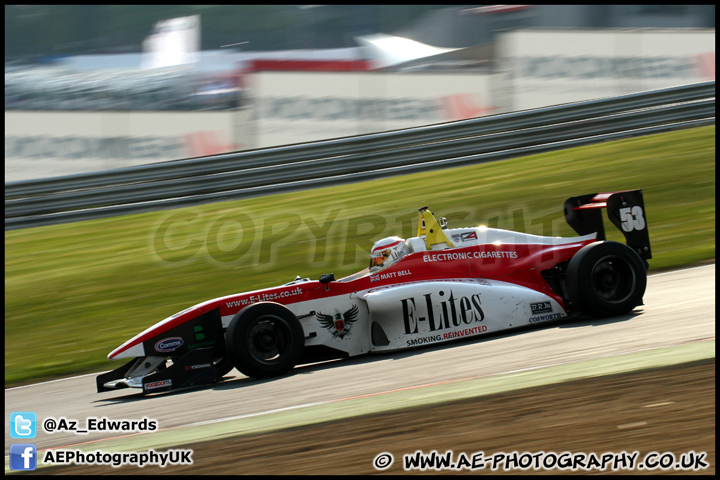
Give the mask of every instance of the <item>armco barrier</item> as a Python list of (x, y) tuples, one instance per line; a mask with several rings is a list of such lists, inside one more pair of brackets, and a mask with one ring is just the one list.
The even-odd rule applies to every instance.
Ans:
[(103, 172), (5, 184), (5, 230), (136, 213), (325, 186), (391, 175), (492, 161), (614, 139), (715, 123), (715, 81), (605, 99), (588, 101), (396, 131), (133, 167)]

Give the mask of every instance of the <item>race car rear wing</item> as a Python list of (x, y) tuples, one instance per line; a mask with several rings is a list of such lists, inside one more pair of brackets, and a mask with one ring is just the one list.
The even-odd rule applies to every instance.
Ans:
[(597, 232), (597, 239), (602, 241), (606, 239), (601, 209), (606, 208), (609, 219), (624, 235), (628, 246), (637, 252), (642, 259), (647, 260), (652, 258), (644, 202), (641, 190), (589, 194), (569, 198), (564, 205), (564, 212), (567, 223), (580, 235), (585, 235)]

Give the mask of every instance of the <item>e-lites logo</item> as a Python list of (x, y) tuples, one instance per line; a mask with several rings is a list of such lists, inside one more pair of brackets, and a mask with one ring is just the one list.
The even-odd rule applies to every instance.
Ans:
[(35, 444), (12, 444), (9, 451), (10, 469), (13, 470), (35, 470), (37, 467), (37, 448)]
[(36, 414), (33, 412), (12, 412), (10, 416), (10, 434), (11, 438), (20, 439), (31, 439), (36, 437)]

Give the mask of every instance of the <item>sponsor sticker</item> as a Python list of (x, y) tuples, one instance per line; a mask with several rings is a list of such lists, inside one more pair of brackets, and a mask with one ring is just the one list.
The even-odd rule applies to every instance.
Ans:
[(209, 368), (213, 365), (210, 363), (206, 363), (204, 364), (200, 364), (184, 366), (186, 371), (191, 370), (195, 370), (200, 369)]
[(428, 330), (432, 332), (440, 330), (446, 330), (483, 321), (485, 314), (481, 305), (481, 296), (478, 292), (468, 297), (455, 295), (451, 290), (448, 294), (443, 291), (425, 294), (422, 298), (413, 297), (401, 299), (402, 316), (406, 335), (421, 333)]
[(185, 343), (181, 337), (171, 337), (169, 338), (163, 339), (157, 342), (154, 347), (157, 352), (171, 352), (182, 346)]
[(533, 317), (532, 317), (528, 319), (529, 323), (534, 323), (552, 320), (555, 320), (563, 317), (563, 313), (552, 313), (554, 314), (541, 315)]
[(462, 242), (470, 240), (477, 240), (478, 238), (477, 233), (478, 232), (475, 231), (471, 232), (467, 232), (459, 234), (453, 234), (452, 236), (452, 240), (458, 242)]
[(515, 259), (519, 258), (518, 252), (514, 251), (475, 251), (471, 252), (467, 251), (463, 251), (459, 252), (423, 254), (423, 262), (437, 262), (459, 260), (482, 259), (488, 259), (492, 258), (503, 259)]
[(149, 390), (163, 387), (170, 386), (172, 385), (172, 381), (173, 380), (169, 379), (146, 383), (144, 387), (146, 389), (144, 390)]
[(316, 312), (316, 317), (319, 323), (325, 328), (332, 333), (333, 338), (339, 338), (344, 339), (345, 336), (349, 335), (352, 329), (353, 325), (357, 320), (359, 311), (358, 306), (355, 304), (343, 313), (337, 312), (333, 315), (325, 314), (321, 312)]
[(531, 310), (533, 315), (544, 313), (551, 313), (553, 311), (551, 302), (540, 302), (536, 303), (530, 303)]

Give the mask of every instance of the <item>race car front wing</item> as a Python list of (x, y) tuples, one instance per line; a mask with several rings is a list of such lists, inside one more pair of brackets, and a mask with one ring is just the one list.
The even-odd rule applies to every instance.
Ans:
[(101, 392), (127, 388), (141, 388), (144, 393), (154, 393), (186, 387), (216, 383), (233, 368), (230, 360), (226, 358), (216, 358), (213, 347), (191, 350), (181, 357), (169, 360), (165, 357), (139, 357), (116, 369), (96, 377), (97, 391)]

